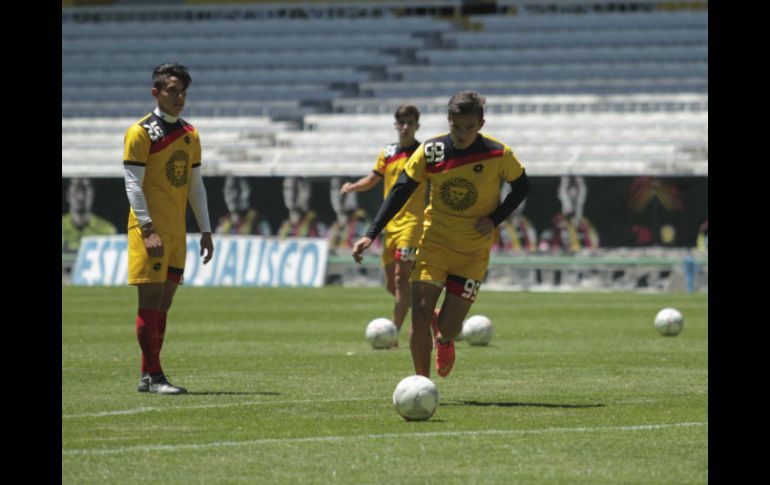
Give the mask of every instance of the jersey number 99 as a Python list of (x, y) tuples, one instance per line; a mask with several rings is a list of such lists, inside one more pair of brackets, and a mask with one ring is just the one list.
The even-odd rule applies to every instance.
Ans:
[(438, 163), (443, 161), (445, 156), (445, 150), (444, 143), (440, 142), (430, 142), (425, 144), (424, 151), (427, 163), (430, 164)]
[(481, 282), (470, 279), (467, 279), (464, 285), (464, 290), (460, 297), (467, 299), (472, 302), (474, 302), (478, 294), (480, 288)]

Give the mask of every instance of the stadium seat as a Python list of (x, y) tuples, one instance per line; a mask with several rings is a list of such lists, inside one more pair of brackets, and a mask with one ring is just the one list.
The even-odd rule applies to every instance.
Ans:
[[(509, 143), (533, 173), (552, 176), (567, 170), (610, 175), (649, 173), (708, 174), (708, 12), (696, 10), (533, 14), (527, 6), (514, 15), (476, 15), (448, 17), (428, 14), (441, 6), (465, 5), (458, 1), (430, 3), (422, 15), (411, 15), (375, 2), (332, 7), (318, 4), (291, 7), (326, 14), (301, 18), (288, 18), (283, 5), (209, 5), (80, 7), (62, 12), (62, 176), (85, 173), (120, 177), (122, 137), (126, 127), (152, 108), (149, 72), (161, 59), (172, 59), (187, 64), (194, 76), (184, 117), (200, 128), (206, 151), (205, 174), (241, 173), (245, 175), (351, 175), (368, 173), (379, 150), (395, 139), (392, 114), (400, 104), (414, 104), (422, 111), (420, 138), (446, 132), (446, 99), (459, 90), (474, 89), (486, 96), (489, 116), (485, 131)], [(161, 24), (167, 39), (158, 47), (154, 36)]]

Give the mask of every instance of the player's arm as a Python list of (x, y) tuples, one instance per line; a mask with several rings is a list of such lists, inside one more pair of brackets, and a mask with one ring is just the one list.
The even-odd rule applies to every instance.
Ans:
[(126, 192), (129, 203), (140, 225), (144, 242), (149, 257), (158, 257), (163, 256), (163, 243), (152, 222), (143, 188), (143, 182), (145, 171), (145, 166), (141, 163), (124, 160), (124, 176)]
[(483, 217), (478, 220), (476, 224), (476, 229), (482, 234), (486, 235), (503, 222), (521, 203), (529, 194), (530, 186), (526, 173), (523, 170), (520, 176), (510, 183), (511, 190), (500, 205), (496, 209), (494, 212), (487, 217)]
[(407, 175), (406, 171), (402, 171), (399, 177), (391, 189), (387, 197), (382, 203), (365, 236), (374, 240), (389, 222), (407, 202), (416, 189), (419, 183)]
[(340, 192), (342, 194), (350, 192), (361, 192), (368, 191), (379, 183), (382, 179), (383, 175), (373, 170), (371, 173), (352, 183), (347, 182), (342, 185)]
[(371, 246), (372, 243), (387, 224), (407, 202), (416, 189), (419, 183), (409, 177), (405, 171), (403, 171), (391, 189), (387, 197), (382, 203), (369, 228), (365, 236), (357, 241), (353, 247), (353, 256), (356, 261), (360, 263), (362, 259), (362, 253)]
[(207, 201), (207, 196), (202, 176), (200, 163), (192, 165), (190, 184), (188, 198), (190, 205), (198, 223), (201, 232), (200, 249), (200, 255), (204, 258), (202, 263), (206, 264), (212, 259), (214, 248), (212, 238), (212, 233)]

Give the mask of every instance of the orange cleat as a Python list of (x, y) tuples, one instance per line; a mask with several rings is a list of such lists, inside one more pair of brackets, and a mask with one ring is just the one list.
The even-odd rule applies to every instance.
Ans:
[(452, 369), (455, 361), (455, 350), (454, 341), (450, 341), (446, 343), (441, 343), (437, 338), (434, 342), (436, 350), (436, 372), (442, 377), (448, 376)]

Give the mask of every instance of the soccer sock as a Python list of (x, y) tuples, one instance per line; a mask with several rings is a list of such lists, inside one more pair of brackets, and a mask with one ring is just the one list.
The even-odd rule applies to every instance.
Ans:
[(158, 354), (159, 354), (163, 344), (165, 335), (166, 327), (167, 316), (167, 312), (160, 312), (160, 317), (158, 329), (159, 342), (158, 349)]
[(154, 359), (158, 362), (158, 366), (160, 367), (160, 354), (163, 344), (165, 335), (167, 315), (167, 312), (158, 311), (158, 323), (156, 331), (152, 339), (152, 351)]
[(156, 338), (162, 313), (157, 310), (151, 309), (139, 308), (136, 320), (136, 329), (137, 339), (142, 352), (142, 365), (141, 370), (142, 374), (148, 373), (153, 374), (162, 373), (157, 353), (153, 352), (153, 341), (158, 339)]

